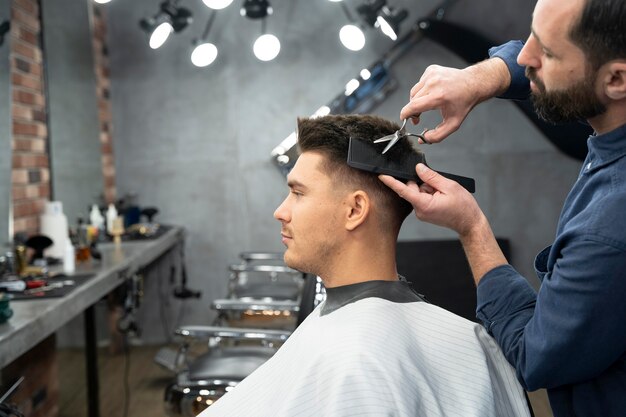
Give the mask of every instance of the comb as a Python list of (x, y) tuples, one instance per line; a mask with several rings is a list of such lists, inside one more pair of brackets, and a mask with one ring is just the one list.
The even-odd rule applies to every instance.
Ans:
[[(377, 174), (383, 174), (392, 176), (397, 179), (405, 181), (414, 181), (419, 185), (424, 183), (416, 174), (415, 167), (418, 163), (422, 163), (428, 166), (423, 153), (413, 154), (391, 153), (383, 154), (372, 144), (356, 138), (350, 138), (347, 161), (348, 165), (354, 168)], [(458, 183), (471, 193), (475, 193), (475, 183), (474, 179), (444, 172), (436, 171), (441, 175)]]

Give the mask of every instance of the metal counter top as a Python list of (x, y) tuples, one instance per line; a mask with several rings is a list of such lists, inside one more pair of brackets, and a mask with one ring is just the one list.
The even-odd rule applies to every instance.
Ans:
[[(103, 256), (100, 261), (93, 260), (89, 263), (77, 265), (75, 275), (94, 274), (84, 282), (77, 278), (77, 287), (64, 297), (36, 300), (11, 301), (10, 305), (15, 314), (5, 323), (0, 325), (0, 369), (10, 363), (95, 303), (123, 282), (123, 280), (154, 261), (160, 256), (183, 241), (184, 235), (183, 229), (179, 227), (172, 227), (156, 239), (123, 242), (118, 246), (112, 243), (99, 244), (98, 248)], [(73, 279), (69, 273), (68, 278)]]

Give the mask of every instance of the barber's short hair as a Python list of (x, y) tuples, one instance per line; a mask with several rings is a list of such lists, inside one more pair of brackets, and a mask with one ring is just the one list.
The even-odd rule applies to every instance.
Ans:
[[(369, 194), (376, 205), (380, 207), (381, 219), (381, 226), (399, 230), (402, 223), (412, 210), (412, 206), (380, 181), (377, 174), (356, 169), (347, 165), (349, 138), (356, 138), (370, 143), (379, 138), (393, 133), (400, 128), (397, 124), (377, 116), (369, 115), (330, 115), (316, 118), (299, 118), (297, 132), (299, 152), (318, 152), (324, 156), (325, 160), (320, 169), (339, 183), (361, 189)], [(418, 152), (407, 138), (403, 136), (387, 153), (391, 159), (398, 155)], [(387, 143), (380, 145), (371, 144), (381, 151)]]
[(579, 18), (573, 25), (570, 31), (570, 39), (582, 49), (589, 61), (593, 70), (600, 68), (605, 63), (617, 59), (626, 59), (626, 0), (586, 0)]

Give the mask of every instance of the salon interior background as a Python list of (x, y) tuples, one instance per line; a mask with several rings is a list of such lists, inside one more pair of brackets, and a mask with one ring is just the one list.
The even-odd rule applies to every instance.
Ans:
[[(365, 29), (366, 45), (360, 52), (349, 51), (340, 44), (337, 31), (348, 21), (339, 4), (323, 0), (272, 0), (274, 13), (266, 20), (266, 29), (280, 38), (281, 50), (276, 59), (262, 63), (252, 54), (252, 43), (261, 31), (261, 23), (240, 16), (241, 0), (216, 13), (208, 38), (220, 49), (216, 62), (205, 68), (194, 67), (189, 58), (194, 38), (200, 38), (211, 13), (201, 0), (181, 0), (177, 3), (192, 11), (193, 23), (156, 50), (148, 48), (148, 36), (137, 23), (158, 11), (160, 0), (115, 0), (100, 6), (89, 0), (1, 0), (21, 23), (12, 25), (10, 40), (2, 49), (11, 51), (11, 95), (0, 96), (13, 112), (2, 120), (0, 178), (12, 178), (13, 184), (0, 189), (13, 196), (14, 231), (35, 231), (37, 215), (46, 197), (65, 200), (70, 223), (106, 189), (108, 198), (136, 192), (139, 206), (158, 206), (160, 223), (182, 225), (187, 229), (186, 258), (190, 287), (202, 290), (203, 298), (187, 304), (184, 323), (209, 323), (212, 317), (208, 307), (210, 300), (226, 294), (226, 268), (242, 250), (280, 251), (279, 226), (271, 214), (287, 193), (285, 179), (270, 159), (270, 151), (294, 130), (296, 116), (308, 116), (343, 91), (347, 82), (379, 59), (394, 43), (374, 28)], [(510, 239), (514, 265), (531, 278), (533, 255), (551, 241), (564, 195), (576, 178), (579, 162), (559, 153), (511, 102), (493, 101), (479, 106), (456, 134), (445, 142), (425, 149), (428, 161), (434, 168), (476, 178), (476, 197), (492, 223), (496, 235)], [(446, 11), (445, 19), (468, 27), (498, 42), (527, 36), (533, 4), (525, 0), (486, 0), (476, 1), (460, 0)], [(465, 62), (439, 44), (423, 39), (396, 61), (391, 71), (399, 86), (374, 112), (395, 120), (408, 98), (408, 91), (429, 64), (463, 67)], [(401, 34), (409, 32), (415, 21), (441, 4), (433, 0), (388, 0), (388, 4), (410, 12), (401, 25)], [(454, 238), (451, 232), (421, 223), (411, 216), (402, 229), (401, 240)], [(162, 342), (163, 332), (156, 312), (144, 312), (144, 341)], [(422, 125), (431, 128), (439, 122), (438, 114), (425, 114)], [(361, 0), (344, 1), (354, 17)], [(43, 85), (34, 82), (44, 70), (48, 74)], [(67, 334), (60, 343), (81, 339)], [(40, 29), (44, 42), (36, 40)], [(12, 166), (7, 156), (12, 148)], [(43, 20), (36, 16), (43, 8)]]

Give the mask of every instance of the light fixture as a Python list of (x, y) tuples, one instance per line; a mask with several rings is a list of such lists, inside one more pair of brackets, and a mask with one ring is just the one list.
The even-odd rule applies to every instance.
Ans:
[[(255, 56), (262, 61), (270, 61), (276, 58), (279, 54), (281, 45), (279, 40), (275, 35), (267, 33), (266, 28), (266, 20), (265, 16), (262, 20), (262, 26), (261, 35), (256, 40), (253, 45), (253, 51)], [(250, 2), (263, 3), (271, 9), (268, 2), (264, 0), (256, 1), (246, 0), (245, 4)], [(245, 15), (250, 18), (254, 18), (249, 15)]]
[(277, 37), (271, 34), (263, 34), (255, 41), (253, 47), (253, 51), (255, 55), (259, 60), (264, 61), (270, 61), (276, 58), (280, 51), (280, 42)]
[(346, 6), (342, 1), (341, 6), (343, 11), (347, 18), (350, 23), (345, 25), (340, 29), (339, 36), (341, 43), (348, 49), (354, 51), (359, 51), (364, 47), (365, 43), (365, 36), (361, 28), (356, 25), (354, 20), (352, 16)]
[(227, 7), (231, 4), (233, 0), (203, 0), (203, 3), (208, 7), (214, 10), (219, 10), (223, 9)]
[(240, 10), (240, 14), (245, 17), (252, 19), (260, 19), (264, 18), (273, 13), (273, 9), (267, 0), (245, 0), (243, 5)]
[(209, 33), (215, 17), (215, 8), (212, 12), (206, 25), (202, 36), (200, 40), (195, 42), (195, 47), (191, 55), (191, 60), (194, 65), (198, 67), (205, 67), (214, 62), (217, 57), (218, 53), (217, 47), (213, 44), (207, 41)]
[(140, 20), (140, 27), (145, 31), (150, 34), (150, 47), (155, 50), (164, 44), (172, 32), (180, 32), (188, 26), (192, 20), (192, 14), (188, 9), (178, 6), (178, 0), (168, 0), (161, 3), (159, 10), (155, 16), (148, 18), (144, 18)]
[(93, 1), (99, 4), (105, 4), (110, 2), (112, 0), (95, 0)]
[(344, 92), (345, 96), (349, 96), (353, 94), (360, 86), (360, 82), (356, 79), (354, 78), (352, 79), (346, 83), (345, 90)]
[(157, 49), (163, 45), (167, 40), (169, 36), (173, 31), (172, 25), (168, 22), (162, 22), (154, 29), (150, 37), (149, 43), (150, 49)]
[(341, 43), (348, 49), (354, 51), (359, 51), (364, 47), (365, 43), (365, 36), (362, 30), (357, 26), (352, 24), (348, 24), (343, 26), (340, 30), (339, 35)]
[(367, 2), (357, 7), (357, 11), (368, 25), (374, 27), (378, 18), (379, 12), (386, 4), (386, 0), (368, 0)]
[(400, 23), (408, 16), (408, 11), (404, 9), (397, 10), (391, 7), (384, 6), (381, 11), (377, 18), (376, 26), (380, 28), (383, 33), (394, 41), (396, 41), (398, 37)]

